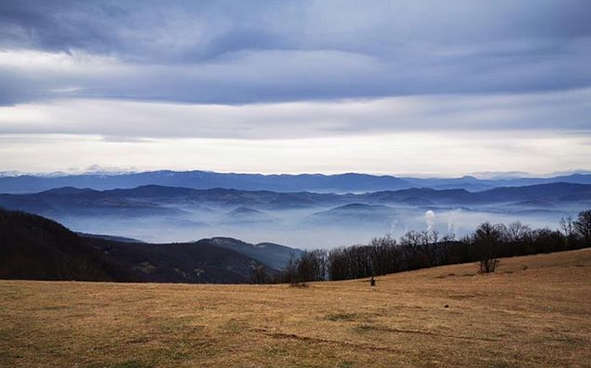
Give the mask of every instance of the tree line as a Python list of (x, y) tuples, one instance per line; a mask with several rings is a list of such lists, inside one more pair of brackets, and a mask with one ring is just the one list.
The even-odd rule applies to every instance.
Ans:
[(577, 219), (567, 218), (561, 219), (558, 230), (552, 230), (548, 228), (534, 229), (520, 222), (515, 222), (508, 225), (502, 224), (483, 223), (472, 233), (458, 240), (452, 233), (442, 237), (435, 231), (409, 231), (398, 240), (388, 236), (374, 238), (369, 244), (344, 247), (328, 250), (316, 250), (307, 252), (298, 258), (292, 257), (286, 266), (282, 281), (294, 284), (311, 281), (342, 280), (382, 275), (444, 265), (472, 262), (479, 262), (481, 272), (493, 272), (500, 258), (578, 249), (591, 246), (591, 209), (579, 213)]

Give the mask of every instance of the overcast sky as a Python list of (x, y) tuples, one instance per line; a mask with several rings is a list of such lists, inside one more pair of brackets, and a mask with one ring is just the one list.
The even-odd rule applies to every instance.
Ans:
[(210, 170), (244, 172), (356, 172), (453, 176), (477, 172), (528, 172), (536, 174), (591, 168), (591, 1), (579, 0), (338, 1), (102, 1), (0, 0), (0, 171), (82, 171), (90, 168)]

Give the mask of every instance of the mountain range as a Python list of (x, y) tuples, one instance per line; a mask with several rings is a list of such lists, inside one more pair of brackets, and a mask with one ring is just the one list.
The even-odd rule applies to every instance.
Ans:
[(65, 187), (89, 188), (97, 190), (126, 189), (147, 185), (153, 185), (199, 189), (208, 189), (221, 188), (253, 191), (260, 190), (283, 192), (297, 192), (302, 191), (342, 193), (349, 192), (368, 192), (417, 188), (446, 189), (465, 189), (469, 191), (479, 191), (500, 187), (546, 184), (561, 182), (579, 184), (591, 184), (591, 174), (577, 174), (557, 176), (548, 178), (481, 179), (471, 176), (465, 176), (458, 178), (422, 178), (367, 175), (369, 174), (349, 173), (332, 175), (316, 174), (276, 174), (272, 175), (229, 173), (219, 173), (207, 171), (178, 171), (162, 170), (149, 172), (108, 174), (102, 173), (95, 173), (76, 175), (14, 175), (0, 176), (0, 193), (30, 193)]
[(591, 201), (591, 184), (552, 183), (520, 187), (505, 187), (476, 192), (470, 192), (464, 189), (450, 189), (440, 190), (425, 188), (416, 188), (393, 191), (383, 191), (359, 194), (343, 194), (300, 192), (287, 193), (267, 191), (249, 191), (230, 189), (212, 189), (202, 190), (151, 185), (134, 188), (99, 191), (91, 189), (80, 189), (69, 187), (56, 189), (30, 194), (0, 194), (0, 207), (42, 214), (65, 213), (78, 216), (103, 214), (111, 216), (168, 216), (184, 213), (183, 207), (195, 206), (199, 208), (216, 207), (236, 207), (227, 215), (244, 219), (265, 216), (261, 210), (273, 210), (350, 205), (355, 203), (374, 204), (393, 204), (405, 206), (482, 205), (514, 204), (519, 205), (542, 203), (544, 207), (566, 203)]
[[(222, 188), (201, 189), (151, 184), (129, 188), (101, 189), (67, 186), (30, 193), (0, 193), (0, 207), (34, 213), (59, 222), (78, 232), (93, 234), (108, 234), (119, 237), (137, 239), (149, 243), (189, 242), (195, 239), (226, 237), (242, 239), (254, 244), (269, 241), (298, 247), (304, 249), (337, 247), (365, 241), (386, 233), (399, 237), (410, 229), (421, 230), (430, 229), (462, 236), (484, 221), (504, 222), (521, 221), (540, 227), (555, 227), (562, 217), (575, 216), (579, 211), (591, 208), (591, 184), (552, 182), (540, 184), (498, 187), (482, 190), (469, 190), (465, 188), (431, 188), (414, 186), (409, 188), (391, 190), (330, 192), (302, 190), (295, 191), (253, 190)], [(333, 180), (332, 188), (343, 176), (320, 176), (319, 182)], [(586, 181), (587, 175), (569, 176), (573, 180)], [(106, 180), (123, 180), (126, 176), (105, 176)], [(179, 177), (180, 173), (170, 172), (172, 180)], [(477, 184), (473, 179), (463, 178), (473, 186)], [(254, 176), (263, 182), (270, 177)], [(433, 182), (434, 186), (443, 186), (442, 182)], [(194, 185), (206, 182), (188, 181)], [(240, 182), (244, 183), (244, 177), (239, 175)], [(91, 176), (79, 176), (87, 180)]]

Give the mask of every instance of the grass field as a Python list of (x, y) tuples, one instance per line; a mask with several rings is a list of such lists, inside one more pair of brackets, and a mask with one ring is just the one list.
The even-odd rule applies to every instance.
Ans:
[(591, 367), (591, 249), (545, 255), (504, 259), (495, 275), (479, 275), (475, 264), (442, 267), (380, 277), (375, 288), (361, 280), (312, 284), (307, 288), (292, 288), (285, 285), (262, 286), (141, 284), (0, 281), (0, 367), (103, 367), (116, 368), (173, 367), (528, 367)]

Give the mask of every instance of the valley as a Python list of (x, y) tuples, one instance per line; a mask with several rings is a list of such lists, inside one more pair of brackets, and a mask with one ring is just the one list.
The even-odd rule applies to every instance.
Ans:
[(277, 192), (264, 190), (210, 189), (198, 189), (149, 185), (128, 189), (97, 190), (85, 188), (62, 187), (37, 193), (21, 194), (0, 194), (0, 207), (34, 213), (53, 219), (78, 232), (129, 237), (152, 243), (189, 242), (204, 238), (227, 237), (241, 239), (250, 243), (273, 242), (303, 249), (329, 248), (367, 242), (374, 237), (387, 234), (398, 238), (409, 230), (435, 230), (441, 234), (453, 234), (460, 238), (484, 221), (509, 223), (518, 220), (534, 226), (555, 228), (561, 218), (575, 215), (580, 211), (591, 207), (591, 185), (559, 182), (519, 187), (502, 187), (474, 192), (463, 189), (442, 189), (416, 188), (360, 193)]

